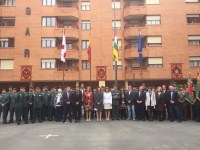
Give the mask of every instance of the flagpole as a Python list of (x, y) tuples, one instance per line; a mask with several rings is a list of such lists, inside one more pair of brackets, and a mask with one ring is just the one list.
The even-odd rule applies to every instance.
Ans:
[[(114, 0), (114, 38), (116, 37), (116, 9), (115, 2), (117, 1)], [(115, 61), (115, 86), (118, 86), (117, 79), (117, 61)], [(114, 40), (115, 40), (116, 39), (114, 39)]]
[[(63, 90), (64, 88), (65, 84), (64, 86), (65, 74), (65, 62), (63, 62), (63, 75), (62, 86)], [(63, 33), (65, 36), (65, 29), (63, 29)]]

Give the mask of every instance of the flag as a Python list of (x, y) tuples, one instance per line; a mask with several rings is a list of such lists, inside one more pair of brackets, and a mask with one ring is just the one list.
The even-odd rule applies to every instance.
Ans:
[(88, 58), (88, 62), (91, 62), (91, 36), (89, 36), (89, 38), (87, 50)]
[(143, 62), (142, 48), (142, 38), (140, 33), (139, 32), (138, 42), (138, 46), (139, 60), (140, 64), (144, 63)]
[(113, 43), (113, 47), (114, 61), (118, 62), (117, 61), (119, 60), (118, 53), (118, 46), (117, 37), (115, 36)]
[(189, 97), (195, 96), (193, 95), (193, 91), (195, 91), (195, 87), (194, 89), (193, 84), (192, 78), (190, 74), (189, 72), (189, 74), (187, 84), (186, 92), (188, 93)]
[(66, 56), (66, 38), (64, 32), (63, 33), (62, 43), (61, 56), (61, 60), (62, 62), (66, 62), (66, 58), (65, 60)]
[(141, 34), (139, 34), (138, 43), (138, 52), (141, 52), (142, 54), (142, 39)]

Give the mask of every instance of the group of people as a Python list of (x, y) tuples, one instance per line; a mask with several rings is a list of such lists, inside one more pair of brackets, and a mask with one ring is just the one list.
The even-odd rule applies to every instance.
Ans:
[[(130, 86), (128, 86), (128, 89), (123, 88), (119, 89), (115, 86), (111, 89), (108, 87), (104, 87), (93, 89), (89, 86), (85, 88), (83, 83), (81, 86), (74, 89), (69, 87), (55, 89), (54, 87), (49, 90), (47, 86), (42, 88), (38, 87), (34, 88), (30, 87), (28, 92), (23, 86), (18, 92), (16, 88), (9, 87), (8, 92), (6, 89), (2, 89), (2, 93), (0, 95), (0, 120), (3, 116), (3, 124), (14, 123), (14, 118), (19, 126), (23, 119), (25, 124), (45, 121), (53, 121), (66, 123), (67, 122), (72, 123), (73, 118), (76, 123), (80, 123), (81, 119), (85, 118), (86, 122), (90, 122), (95, 117), (98, 122), (102, 122), (102, 115), (108, 122), (110, 119), (115, 120), (148, 120), (150, 121), (157, 120), (161, 121), (166, 120), (182, 122), (188, 119), (191, 115), (195, 121), (200, 121), (200, 101), (196, 100), (195, 104), (191, 107), (185, 97), (186, 93), (184, 88), (180, 87), (178, 91), (176, 86), (170, 85), (168, 91), (165, 85), (156, 87), (149, 87), (147, 88), (143, 85), (138, 88)], [(9, 113), (9, 120), (7, 123), (8, 115)], [(188, 110), (192, 108), (191, 112)]]

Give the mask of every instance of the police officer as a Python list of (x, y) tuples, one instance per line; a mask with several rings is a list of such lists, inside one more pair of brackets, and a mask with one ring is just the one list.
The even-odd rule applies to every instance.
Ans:
[(21, 90), (23, 94), (23, 95), (22, 99), (23, 98), (22, 102), (23, 100), (22, 114), (23, 119), (26, 125), (27, 123), (28, 125), (28, 93), (27, 93), (25, 88), (23, 87), (22, 86)]
[(53, 121), (54, 118), (55, 120), (55, 111), (54, 102), (57, 92), (56, 93), (56, 88), (54, 87), (52, 88), (51, 89), (50, 96), (49, 109), (49, 113), (48, 111), (49, 115), (49, 121)]
[(117, 86), (115, 86), (113, 87), (112, 96), (112, 120), (116, 120), (115, 119), (119, 120), (119, 108), (120, 94), (119, 89), (118, 91)]
[(25, 88), (21, 87), (20, 90), (21, 91), (17, 94), (16, 98), (16, 102), (14, 106), (16, 119), (17, 125), (20, 125), (21, 121), (22, 113), (22, 109), (23, 107), (25, 94), (23, 89)]
[(33, 105), (33, 119), (32, 123), (35, 123), (36, 119), (41, 123), (42, 121), (42, 115), (41, 117), (42, 112), (43, 100), (43, 98), (40, 87), (36, 87), (36, 90), (33, 96), (34, 96)]
[(43, 92), (42, 93), (43, 97), (43, 101), (42, 114), (42, 119), (43, 121), (48, 120), (49, 120), (49, 116), (50, 104), (50, 92), (48, 91), (48, 87), (46, 86), (44, 87), (43, 88)]
[(13, 88), (13, 91), (10, 95), (10, 110), (9, 108), (10, 112), (10, 118), (9, 123), (13, 123), (13, 119), (15, 110), (16, 101), (18, 97), (18, 94), (16, 88)]
[(29, 120), (33, 121), (33, 99), (34, 89), (31, 87), (29, 87), (29, 92), (27, 93), (28, 95), (28, 114), (30, 114), (30, 116)]
[(7, 117), (9, 109), (9, 96), (6, 92), (6, 89), (2, 89), (2, 94), (0, 96), (0, 104), (2, 108), (3, 114), (3, 123), (6, 124), (7, 124)]

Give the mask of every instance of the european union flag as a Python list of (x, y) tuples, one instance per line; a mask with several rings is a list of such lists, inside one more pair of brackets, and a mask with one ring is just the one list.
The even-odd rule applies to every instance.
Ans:
[(138, 52), (142, 52), (142, 39), (141, 34), (139, 34), (138, 41)]

